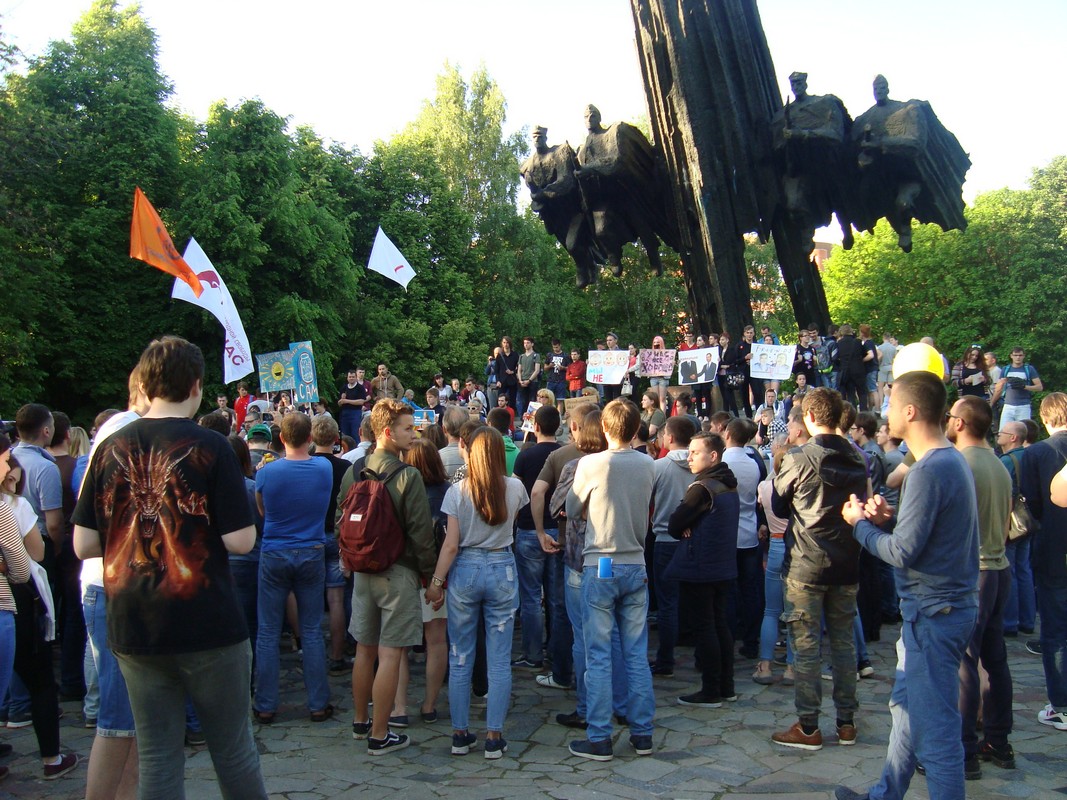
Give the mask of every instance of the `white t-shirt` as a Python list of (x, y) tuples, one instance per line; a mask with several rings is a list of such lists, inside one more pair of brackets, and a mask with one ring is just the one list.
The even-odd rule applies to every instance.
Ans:
[(441, 509), (443, 513), (458, 520), (460, 531), (459, 546), (488, 549), (497, 549), (512, 545), (514, 522), (519, 510), (529, 503), (529, 497), (521, 480), (508, 476), (505, 480), (505, 493), (507, 512), (507, 517), (500, 525), (490, 526), (481, 516), (475, 508), (468, 489), (468, 480), (464, 479), (449, 488), (442, 503)]

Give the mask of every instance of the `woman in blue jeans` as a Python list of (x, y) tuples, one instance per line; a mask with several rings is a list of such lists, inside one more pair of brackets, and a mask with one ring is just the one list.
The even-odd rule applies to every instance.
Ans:
[[(784, 540), (787, 521), (775, 516), (771, 509), (771, 478), (769, 477), (757, 487), (757, 498), (766, 513), (769, 544), (765, 570), (765, 600), (764, 615), (760, 633), (759, 660), (752, 678), (757, 684), (770, 685), (776, 681), (771, 667), (779, 629), (779, 621), (784, 609), (783, 583), (781, 574), (786, 550)], [(783, 685), (793, 685), (793, 654), (787, 633), (786, 638), (786, 660), (787, 666), (782, 678)], [(773, 472), (777, 473), (788, 446), (775, 445), (774, 450)]]
[(440, 508), (447, 517), (446, 535), (431, 583), (426, 590), (426, 601), (438, 610), (444, 601), (444, 575), (447, 575), (448, 632), (451, 645), (449, 656), (449, 701), (453, 728), (452, 755), (467, 755), (477, 739), (469, 730), (470, 689), (479, 621), (484, 618), (488, 672), (485, 759), (500, 759), (509, 747), (501, 734), (510, 698), (511, 684), (510, 654), (518, 583), (513, 546), (513, 528), (519, 509), (530, 501), (521, 480), (507, 476), (503, 437), (494, 429), (483, 428), (476, 433), (470, 444), (467, 478), (450, 487)]

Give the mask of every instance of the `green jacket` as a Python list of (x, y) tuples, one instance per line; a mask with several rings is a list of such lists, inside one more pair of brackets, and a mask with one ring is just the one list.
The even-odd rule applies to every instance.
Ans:
[[(406, 541), (404, 553), (396, 562), (415, 571), (428, 581), (433, 574), (437, 560), (429, 502), (421, 473), (412, 466), (401, 471), (387, 486), (396, 511), (398, 520), (405, 533)], [(378, 449), (365, 459), (364, 467), (381, 475), (394, 469), (401, 461), (392, 453)], [(337, 503), (339, 513), (349, 489), (360, 477), (351, 468), (345, 475), (340, 486)]]

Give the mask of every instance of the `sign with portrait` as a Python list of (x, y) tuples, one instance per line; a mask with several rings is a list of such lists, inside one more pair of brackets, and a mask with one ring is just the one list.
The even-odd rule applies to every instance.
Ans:
[(679, 384), (683, 386), (713, 382), (717, 374), (719, 362), (719, 352), (717, 347), (706, 348), (682, 351), (679, 353), (678, 380)]
[(750, 362), (750, 374), (754, 378), (777, 380), (785, 380), (790, 377), (796, 353), (796, 345), (772, 345), (760, 343), (752, 343), (752, 358)]
[(290, 343), (295, 387), (294, 398), (297, 403), (307, 403), (318, 402), (319, 398), (316, 367), (314, 357), (312, 342), (308, 341)]

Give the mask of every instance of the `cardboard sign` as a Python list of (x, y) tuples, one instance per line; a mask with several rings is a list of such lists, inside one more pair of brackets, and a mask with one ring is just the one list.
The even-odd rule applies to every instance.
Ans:
[(685, 386), (714, 382), (717, 375), (719, 362), (719, 352), (717, 347), (712, 347), (679, 352), (678, 381), (680, 385)]
[(568, 398), (564, 399), (564, 406), (565, 414), (569, 414), (571, 410), (579, 405), (587, 404), (591, 403), (595, 405), (598, 404), (598, 397), (595, 395), (585, 395), (574, 398)]
[(772, 345), (761, 343), (752, 343), (752, 358), (750, 362), (750, 375), (755, 378), (777, 380), (784, 380), (789, 378), (791, 374), (796, 352), (796, 345)]
[(675, 361), (676, 349), (640, 349), (639, 354), (639, 373), (645, 377), (669, 377), (673, 375), (675, 367)]

